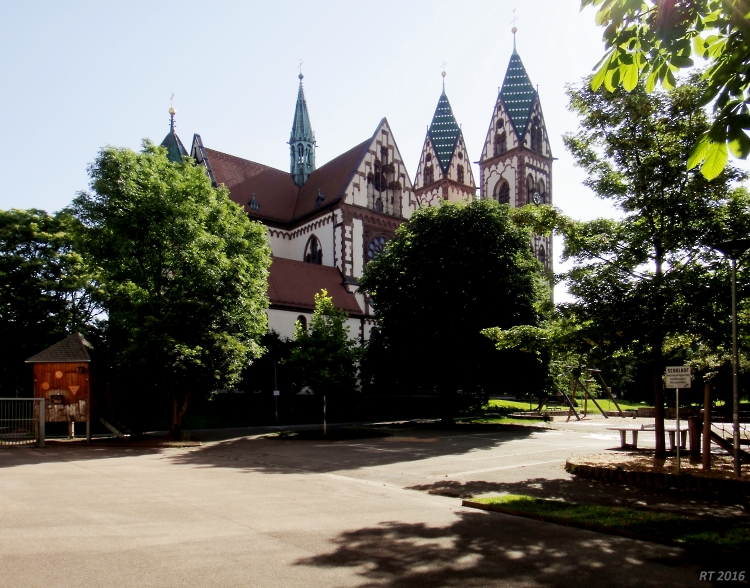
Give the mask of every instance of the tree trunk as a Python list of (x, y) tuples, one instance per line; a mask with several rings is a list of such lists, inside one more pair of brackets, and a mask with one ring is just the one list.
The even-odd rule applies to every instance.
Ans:
[(191, 394), (189, 390), (182, 391), (182, 392), (172, 389), (173, 407), (173, 421), (169, 433), (169, 437), (176, 440), (180, 440), (182, 433), (182, 425), (184, 416), (187, 410)]
[(655, 251), (656, 279), (657, 283), (654, 318), (656, 322), (652, 336), (652, 370), (655, 412), (655, 458), (661, 460), (666, 459), (666, 453), (664, 425), (665, 414), (664, 409), (663, 386), (662, 373), (664, 360), (663, 356), (664, 328), (662, 323), (665, 305), (662, 291), (663, 263), (663, 254), (661, 240), (655, 239)]

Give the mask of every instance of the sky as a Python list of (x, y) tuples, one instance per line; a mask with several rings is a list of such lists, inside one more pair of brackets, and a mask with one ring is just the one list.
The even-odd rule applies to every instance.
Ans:
[[(617, 213), (580, 184), (585, 176), (564, 149), (561, 135), (576, 130), (577, 118), (566, 109), (565, 86), (588, 75), (603, 53), (602, 30), (594, 25), (594, 10), (579, 11), (579, 0), (406, 1), (220, 1), (169, 0), (87, 1), (81, 0), (12, 2), (5, 0), (0, 25), (0, 99), (5, 145), (0, 161), (0, 208), (41, 208), (52, 212), (67, 206), (78, 191), (88, 189), (87, 167), (105, 145), (138, 149), (144, 137), (159, 143), (168, 132), (170, 97), (173, 92), (178, 134), (189, 151), (192, 134), (199, 133), (208, 147), (285, 170), (289, 166), (288, 144), (297, 92), (300, 59), (309, 111), (318, 146), (316, 159), (319, 166), (371, 136), (381, 118), (386, 116), (413, 180), (424, 139), (440, 95), (444, 68), (447, 94), (465, 138), (470, 159), (477, 161), (513, 47), (512, 20), (516, 16), (518, 53), (539, 93), (554, 157), (552, 195), (554, 204), (575, 219), (585, 220)], [(565, 299), (564, 287), (557, 286), (556, 299)]]

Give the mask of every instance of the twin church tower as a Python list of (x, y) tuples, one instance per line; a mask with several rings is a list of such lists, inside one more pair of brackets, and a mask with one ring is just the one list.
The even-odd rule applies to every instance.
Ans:
[[(444, 87), (424, 142), (413, 184), (386, 118), (381, 119), (372, 136), (320, 167), (315, 166), (315, 141), (300, 72), (298, 95), (289, 143), (290, 167), (288, 172), (206, 147), (198, 133), (193, 136), (190, 155), (204, 169), (215, 186), (225, 185), (232, 200), (243, 207), (248, 216), (267, 225), (273, 256), (269, 279), (269, 327), (284, 336), (292, 336), (295, 321), (306, 323), (314, 308), (314, 294), (325, 288), (337, 307), (349, 313), (350, 331), (367, 339), (373, 320), (373, 302), (356, 289), (366, 263), (379, 254), (398, 228), (419, 206), (432, 206), (446, 200), (452, 202), (477, 199), (477, 186), (461, 128), (456, 120)], [(494, 108), (479, 161), (479, 198), (490, 198), (513, 207), (551, 203), (551, 175), (552, 157), (539, 97), (513, 44), (514, 49)], [(174, 129), (174, 109), (170, 109), (170, 131), (162, 143), (172, 160), (179, 161), (188, 154)], [(548, 271), (552, 271), (552, 238), (535, 235), (530, 248)]]

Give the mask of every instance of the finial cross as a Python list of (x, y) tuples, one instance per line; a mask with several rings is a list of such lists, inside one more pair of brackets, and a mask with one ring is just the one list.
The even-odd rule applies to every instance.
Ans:
[(443, 62), (441, 66), (442, 70), (444, 70), (446, 65), (448, 64), (444, 61)]
[(516, 13), (516, 8), (514, 8), (512, 12), (513, 12), (513, 16), (511, 22), (514, 28), (515, 28), (518, 18), (515, 13)]
[(301, 70), (303, 63), (304, 63), (303, 60), (300, 59), (299, 66), (298, 66), (300, 74), (302, 73)]
[(170, 98), (170, 106), (173, 106), (174, 94), (174, 92), (172, 92)]

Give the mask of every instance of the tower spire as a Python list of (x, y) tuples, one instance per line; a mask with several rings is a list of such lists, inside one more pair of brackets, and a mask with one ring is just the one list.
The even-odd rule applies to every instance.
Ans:
[(174, 93), (173, 91), (170, 97), (170, 107), (169, 111), (170, 117), (170, 132), (174, 133), (175, 129), (175, 117), (176, 111), (173, 105)]
[(176, 133), (175, 128), (176, 127), (175, 120), (176, 110), (173, 105), (174, 92), (171, 94), (170, 101), (170, 106), (169, 110), (170, 120), (170, 128), (169, 132), (160, 145), (167, 148), (167, 156), (169, 160), (179, 164), (188, 153)]
[(303, 87), (304, 76), (301, 71), (302, 61), (300, 61), (299, 86), (294, 118), (289, 144), (290, 148), (290, 172), (296, 186), (303, 186), (308, 177), (315, 169), (315, 138), (311, 125)]

